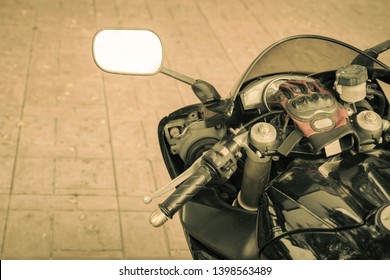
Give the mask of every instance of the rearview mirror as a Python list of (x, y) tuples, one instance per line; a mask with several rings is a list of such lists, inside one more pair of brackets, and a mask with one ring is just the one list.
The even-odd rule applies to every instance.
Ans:
[(93, 40), (93, 55), (95, 62), (99, 68), (106, 72), (120, 74), (143, 75), (153, 75), (159, 72), (162, 67), (163, 55), (163, 49), (162, 44), (159, 38), (154, 32), (147, 30), (127, 30), (123, 29), (115, 30), (107, 30), (109, 29), (97, 32)]

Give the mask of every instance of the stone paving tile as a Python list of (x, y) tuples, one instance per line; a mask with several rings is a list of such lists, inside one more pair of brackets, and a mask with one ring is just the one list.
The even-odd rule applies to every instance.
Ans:
[(54, 108), (48, 107), (31, 107), (25, 107), (25, 116), (23, 122), (23, 126), (20, 143), (20, 155), (24, 156), (45, 157), (49, 156), (72, 157), (76, 156), (85, 157), (92, 157), (111, 158), (111, 151), (108, 140), (109, 134), (104, 109), (100, 107), (92, 106), (88, 109), (84, 107), (75, 107), (63, 106)]
[(24, 116), (23, 120), (20, 121), (19, 125), (22, 129), (21, 134), (20, 145), (22, 146), (27, 145), (25, 146), (36, 145), (44, 145), (42, 146), (53, 145), (56, 141), (56, 120), (53, 118), (41, 116)]
[(3, 107), (4, 106), (21, 106), (23, 102), (24, 92), (24, 84), (17, 81), (17, 79), (10, 79), (13, 81), (8, 81), (4, 83), (0, 84), (0, 101)]
[[(100, 71), (94, 64), (92, 52), (92, 40), (94, 36), (98, 29), (95, 27), (82, 26), (77, 28), (62, 28), (59, 34), (60, 42), (60, 59), (62, 70), (68, 70), (63, 74), (74, 74), (75, 72), (79, 73), (78, 68), (73, 67), (78, 65), (78, 66), (82, 67), (81, 70), (85, 70), (89, 67), (91, 71), (90, 73), (96, 73)], [(81, 60), (86, 65), (80, 65)], [(87, 73), (84, 71), (80, 71), (80, 74)], [(64, 60), (68, 57), (70, 60), (68, 61)], [(79, 62), (74, 58), (79, 58), (80, 60)], [(69, 56), (73, 56), (73, 58)]]
[(10, 156), (14, 157), (16, 150), (16, 145), (18, 138), (19, 134), (19, 130), (21, 123), (20, 121), (21, 107), (17, 107), (11, 106), (4, 107), (0, 106), (0, 156)]
[(95, 0), (94, 3), (96, 11), (96, 24), (98, 28), (111, 27), (119, 26), (120, 24), (120, 20), (118, 17), (118, 8), (117, 3), (109, 0)]
[[(68, 36), (68, 41), (66, 38), (62, 41), (67, 42), (77, 42), (81, 45), (74, 46), (60, 45), (67, 51), (60, 52), (58, 60), (59, 60), (59, 69), (61, 76), (72, 79), (84, 77), (94, 77), (101, 78), (101, 72), (99, 68), (95, 65), (91, 51), (92, 47), (92, 39), (94, 35), (95, 29), (80, 37), (74, 36), (72, 32)], [(102, 90), (102, 84), (97, 84), (99, 85), (90, 89), (98, 92)], [(85, 91), (89, 88), (84, 88)], [(90, 50), (91, 53), (87, 54)]]
[(8, 210), (8, 207), (10, 195), (8, 194), (0, 194), (0, 210)]
[(127, 159), (136, 160), (153, 160), (156, 158), (161, 156), (159, 149), (155, 147), (151, 148), (144, 146), (140, 145), (135, 148), (134, 146), (116, 146), (112, 149), (114, 149), (115, 158), (119, 160), (129, 160)]
[(152, 81), (145, 81), (145, 83), (141, 83), (140, 87), (137, 86), (139, 94), (137, 97), (139, 104), (140, 108), (156, 108), (160, 111), (164, 112), (166, 115), (179, 108), (183, 106), (183, 103), (180, 97), (176, 94), (177, 90), (176, 84), (174, 80), (163, 75), (159, 74), (154, 76)]
[(118, 182), (118, 194), (122, 196), (143, 196), (144, 194), (154, 192), (156, 189), (154, 176), (151, 164), (148, 160), (116, 160), (116, 174)]
[(0, 157), (0, 194), (10, 194), (13, 173), (14, 163), (15, 159), (13, 158)]
[(137, 90), (133, 89), (134, 81), (131, 77), (123, 75), (104, 74), (104, 82), (107, 99), (108, 106), (110, 109), (111, 116), (116, 117), (114, 116), (132, 115), (130, 116), (137, 114), (141, 109), (138, 102), (139, 95), (144, 94)]
[(0, 194), (0, 256), (2, 255), (3, 245), (4, 235), (7, 218), (9, 202), (9, 195), (6, 195)]
[(6, 211), (0, 210), (0, 254), (2, 254), (3, 242), (5, 226), (6, 223), (7, 213)]
[[(2, 55), (0, 59), (2, 67), (8, 70), (14, 70), (16, 74), (25, 73), (27, 68), (28, 61), (28, 57), (31, 46), (31, 40), (33, 32), (32, 28), (28, 25), (21, 27), (13, 26), (9, 26), (6, 24), (0, 24), (0, 31), (2, 35), (2, 39), (0, 43), (0, 50)], [(5, 61), (12, 62), (8, 64), (4, 64)]]
[(115, 210), (117, 211), (119, 209), (118, 204), (118, 198), (115, 196), (97, 196), (99, 197), (93, 196), (78, 196), (77, 199), (77, 207), (78, 209), (86, 211), (91, 210), (98, 210), (102, 211)]
[(169, 250), (166, 238), (166, 234), (164, 228), (154, 228), (149, 224), (148, 219), (150, 213), (138, 212), (121, 212), (122, 225), (123, 229), (124, 255), (125, 259), (166, 259), (170, 258)]
[(54, 159), (46, 158), (19, 158), (17, 162), (14, 184), (12, 194), (54, 194), (54, 189), (55, 163)]
[(58, 260), (118, 260), (123, 259), (123, 251), (121, 250), (115, 250), (93, 251), (58, 251), (54, 250), (52, 256), (53, 259)]
[[(30, 144), (24, 143), (19, 146), (19, 150), (18, 154), (22, 157), (47, 157), (51, 158), (55, 157), (68, 158), (73, 158), (77, 156), (78, 150), (74, 146), (64, 145), (58, 145), (50, 144), (46, 145), (42, 144)], [(93, 155), (96, 157), (96, 154)]]
[(94, 10), (91, 1), (70, 1), (62, 2), (61, 0), (61, 21), (63, 25), (68, 28), (72, 28), (76, 29), (81, 28), (94, 28), (95, 26)]
[(57, 159), (55, 166), (55, 193), (60, 194), (88, 194), (111, 195), (115, 195), (116, 193), (114, 177), (114, 173), (111, 160), (99, 159), (81, 159)]
[(107, 126), (107, 122), (104, 115), (98, 116), (83, 117), (65, 118), (61, 118), (57, 119), (56, 130), (56, 139), (57, 143), (64, 145), (64, 144), (77, 146), (78, 145), (83, 146), (87, 146), (91, 144), (99, 144), (103, 145), (108, 142), (109, 138), (109, 134)]
[(143, 196), (150, 193), (146, 190), (142, 190), (139, 192), (143, 192), (142, 195), (134, 196), (120, 196), (118, 197), (119, 207), (120, 211), (137, 212), (144, 212), (146, 211), (150, 213), (154, 211), (156, 209), (157, 205), (156, 203), (145, 204), (143, 201)]
[[(60, 39), (62, 36), (62, 32), (58, 32), (55, 28), (51, 28), (50, 26), (40, 26), (38, 25), (35, 30), (35, 34), (33, 42), (34, 52), (33, 50), (33, 55), (37, 54), (37, 53), (41, 54), (47, 52), (47, 59), (57, 58), (59, 55), (60, 43)], [(38, 19), (42, 19), (42, 14), (38, 15)], [(39, 57), (43, 59), (45, 57), (41, 56)], [(57, 71), (59, 66), (57, 65)], [(52, 15), (56, 13), (53, 12)], [(56, 59), (58, 64), (58, 59)], [(45, 8), (48, 9), (48, 7)]]
[(50, 258), (51, 252), (51, 240), (52, 236), (51, 221), (52, 218), (49, 213), (42, 211), (10, 211), (7, 222), (3, 247), (3, 259), (46, 259)]
[(112, 113), (110, 124), (113, 148), (114, 154), (117, 159), (150, 159), (161, 158), (158, 142), (157, 131), (157, 127), (159, 120), (154, 114), (146, 113), (141, 111), (132, 113), (122, 111), (122, 113)]
[(60, 79), (58, 88), (57, 97), (57, 104), (60, 106), (96, 106), (103, 105), (104, 99), (101, 91), (102, 85), (100, 81), (96, 77), (92, 76), (80, 76), (78, 77), (65, 77)]
[(112, 157), (112, 153), (110, 148), (110, 144), (108, 143), (101, 144), (97, 143), (98, 144), (93, 144), (78, 146), (77, 149), (77, 156), (81, 158), (110, 158)]
[(184, 250), (172, 250), (170, 251), (171, 259), (176, 260), (191, 260), (192, 258), (191, 254), (188, 249)]
[(89, 251), (92, 256), (94, 251), (110, 251), (121, 250), (122, 247), (118, 212), (114, 211), (106, 211), (102, 212), (98, 211), (56, 211), (54, 217), (54, 230), (53, 251)]
[(46, 78), (42, 78), (41, 75), (30, 79), (26, 95), (26, 106), (47, 107), (54, 107), (57, 105), (58, 85), (58, 78), (56, 74), (50, 73), (43, 76)]
[[(126, 118), (123, 117), (119, 118), (113, 118), (110, 120), (111, 126), (112, 140), (114, 151), (116, 147), (128, 147), (129, 158), (132, 158), (132, 153), (140, 150), (145, 152), (146, 148), (146, 137), (144, 129), (142, 125), (141, 121), (134, 120), (130, 116)], [(115, 153), (120, 157), (124, 156), (123, 154)]]
[[(31, 60), (29, 68), (30, 76), (31, 74), (31, 79), (38, 79), (42, 82), (43, 81), (52, 81), (53, 77), (57, 77), (59, 74), (59, 67), (58, 48), (53, 50), (45, 47), (39, 48), (34, 45), (34, 49), (31, 55)], [(55, 95), (57, 91), (53, 91), (52, 94)]]
[(118, 202), (115, 196), (68, 195), (13, 195), (10, 204), (10, 210), (40, 210), (53, 211), (57, 210), (70, 211), (86, 211), (90, 210), (95, 211), (110, 211), (118, 210)]
[(3, 25), (10, 25), (24, 27), (22, 26), (30, 25), (34, 24), (35, 16), (35, 10), (32, 8), (24, 6), (22, 7), (7, 7), (9, 8), (2, 6), (4, 5), (3, 3), (1, 8), (0, 6), (0, 24)]

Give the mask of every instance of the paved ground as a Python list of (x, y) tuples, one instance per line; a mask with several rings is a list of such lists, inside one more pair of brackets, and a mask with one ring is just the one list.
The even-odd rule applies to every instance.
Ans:
[(175, 219), (161, 229), (155, 229), (148, 225), (148, 214), (157, 205), (145, 206), (142, 202), (141, 195), (155, 190), (169, 180), (158, 147), (156, 129), (159, 119), (179, 107), (196, 102), (189, 87), (162, 75), (151, 77), (132, 77), (104, 74), (94, 65), (91, 54), (91, 39), (97, 30), (104, 27), (144, 27), (156, 30), (164, 41), (166, 66), (196, 78), (201, 78), (213, 83), (225, 97), (234, 83), (256, 55), (274, 41), (293, 34), (312, 33), (334, 37), (365, 49), (390, 37), (390, 0), (329, 0), (325, 1), (301, 0), (182, 0), (0, 0), (0, 176), (0, 254), (2, 259), (184, 259), (190, 258), (179, 222)]

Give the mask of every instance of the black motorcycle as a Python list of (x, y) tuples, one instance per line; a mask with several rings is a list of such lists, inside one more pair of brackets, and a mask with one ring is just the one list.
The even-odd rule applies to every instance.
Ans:
[(193, 259), (390, 259), (390, 120), (389, 101), (384, 89), (390, 82), (390, 68), (376, 58), (390, 47), (390, 40), (364, 51), (337, 40), (321, 36), (305, 35), (289, 37), (270, 46), (255, 59), (232, 90), (230, 98), (223, 99), (212, 85), (204, 81), (191, 78), (162, 66), (163, 50), (161, 42), (156, 34), (148, 30), (100, 30), (94, 37), (93, 48), (95, 62), (102, 70), (112, 73), (139, 75), (165, 74), (190, 85), (201, 103), (179, 109), (161, 120), (157, 129), (161, 151), (172, 181), (155, 193), (143, 197), (146, 204), (162, 194), (173, 191), (150, 217), (150, 223), (156, 227), (161, 226), (178, 211)]

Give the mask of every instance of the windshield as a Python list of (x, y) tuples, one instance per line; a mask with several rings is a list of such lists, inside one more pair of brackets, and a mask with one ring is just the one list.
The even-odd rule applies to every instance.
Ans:
[(271, 46), (260, 54), (250, 66), (236, 85), (231, 93), (235, 97), (241, 88), (243, 84), (255, 78), (272, 74), (281, 73), (298, 73), (309, 74), (334, 70), (349, 64), (360, 64), (369, 61), (374, 68), (389, 69), (386, 65), (366, 55), (360, 50), (342, 42), (326, 37), (311, 35), (301, 35), (288, 38), (278, 42)]

